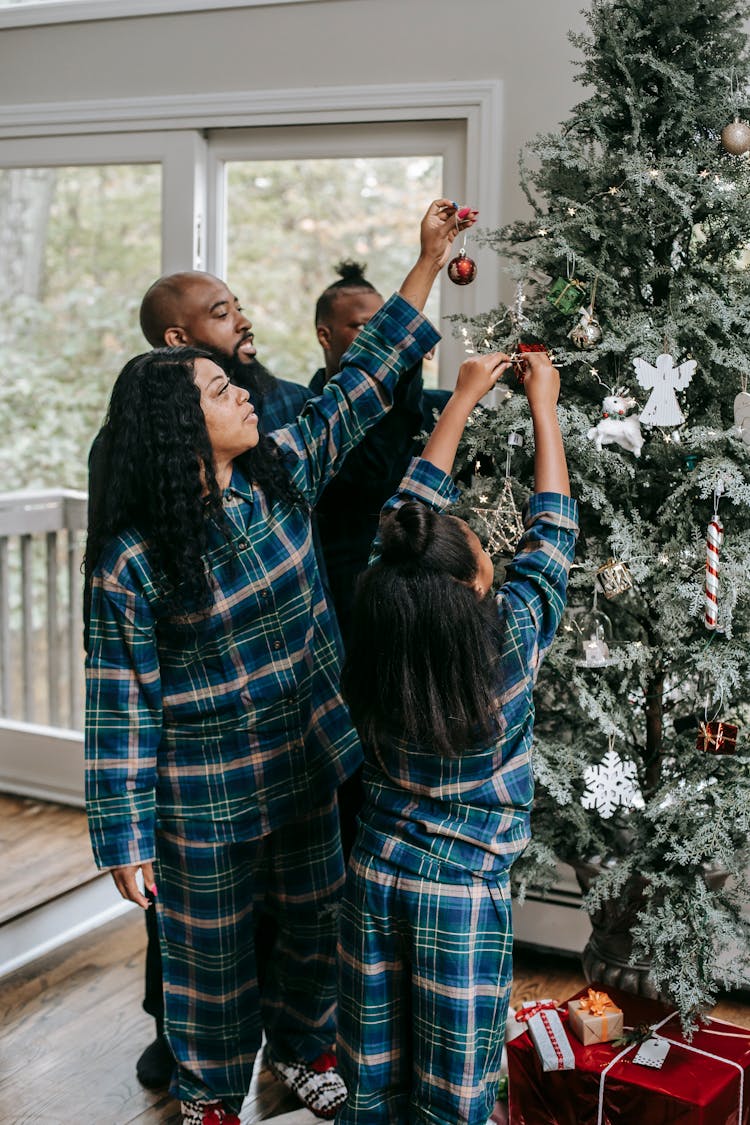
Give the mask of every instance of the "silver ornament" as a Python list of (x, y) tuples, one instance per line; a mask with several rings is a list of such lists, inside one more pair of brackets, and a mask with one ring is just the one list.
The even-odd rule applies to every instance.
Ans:
[(739, 156), (750, 152), (750, 126), (736, 116), (733, 122), (724, 127), (721, 133), (721, 142), (725, 150), (731, 154)]
[(593, 309), (590, 305), (588, 309), (583, 308), (579, 309), (581, 319), (568, 334), (569, 337), (577, 347), (584, 349), (594, 348), (602, 339), (602, 330), (600, 325), (593, 314)]

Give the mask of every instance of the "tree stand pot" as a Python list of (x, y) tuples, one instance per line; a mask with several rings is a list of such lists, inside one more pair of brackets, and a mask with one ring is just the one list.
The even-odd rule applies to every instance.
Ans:
[[(592, 929), (592, 934), (582, 954), (582, 968), (588, 983), (597, 982), (619, 988), (629, 993), (667, 1002), (673, 1002), (666, 994), (660, 993), (651, 975), (649, 961), (639, 961), (634, 957), (632, 931), (642, 904), (647, 880), (639, 876), (631, 878), (617, 899), (607, 901), (601, 909), (589, 913)], [(581, 891), (586, 894), (605, 866), (597, 859), (577, 863), (574, 868)], [(707, 887), (713, 892), (718, 892), (728, 878), (728, 871), (720, 866), (703, 864), (703, 874)]]
[[(642, 902), (646, 881), (640, 877), (630, 881), (616, 901), (607, 901), (602, 908), (590, 914), (592, 934), (582, 953), (582, 968), (587, 981), (615, 987), (629, 993), (654, 999), (665, 999), (656, 986), (650, 974), (650, 962), (637, 960), (633, 954), (632, 929)], [(585, 895), (603, 869), (601, 863), (591, 862), (576, 864), (575, 871), (580, 888)]]

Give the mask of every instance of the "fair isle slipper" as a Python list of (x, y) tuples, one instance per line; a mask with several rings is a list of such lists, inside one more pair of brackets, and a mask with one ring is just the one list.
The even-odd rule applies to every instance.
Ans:
[(182, 1125), (240, 1125), (240, 1118), (224, 1108), (223, 1103), (216, 1101), (212, 1102), (184, 1101), (181, 1103), (182, 1117)]
[(345, 1103), (347, 1095), (345, 1084), (337, 1072), (335, 1056), (330, 1052), (326, 1052), (310, 1063), (301, 1061), (283, 1062), (274, 1058), (267, 1049), (266, 1060), (271, 1071), (287, 1088), (294, 1092), (304, 1106), (317, 1116), (324, 1119), (333, 1119)]

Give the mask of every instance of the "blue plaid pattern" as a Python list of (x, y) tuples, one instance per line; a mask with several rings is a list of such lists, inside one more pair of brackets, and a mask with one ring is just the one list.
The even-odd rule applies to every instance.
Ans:
[[(530, 836), (530, 812), (533, 796), (531, 749), (534, 715), (533, 688), (541, 661), (551, 644), (564, 609), (569, 569), (573, 559), (577, 529), (577, 502), (567, 496), (539, 492), (530, 497), (525, 514), (525, 531), (495, 601), (502, 628), (497, 692), (501, 710), (499, 738), (490, 745), (472, 749), (454, 758), (439, 758), (427, 750), (396, 739), (365, 755), (364, 778), (366, 801), (361, 817), (360, 839), (368, 851), (417, 874), (451, 869), (450, 879), (466, 879), (507, 868), (524, 849)], [(442, 511), (459, 495), (451, 479), (425, 460), (414, 460), (396, 496), (385, 505), (385, 511), (413, 498)]]
[(314, 392), (306, 386), (287, 380), (275, 378), (273, 385), (265, 394), (259, 416), (262, 432), (266, 433), (282, 427), (295, 420), (302, 410), (306, 402), (313, 396)]
[(338, 1125), (374, 1125), (410, 1122), (485, 1125), (492, 1109), (499, 1077), (512, 971), (511, 909), (508, 872), (467, 883), (448, 884), (405, 873), (384, 860), (367, 855), (356, 846), (349, 867), (340, 928), (339, 966), (338, 1063), (348, 1090), (347, 1102), (337, 1118)]
[[(178, 1067), (174, 1095), (186, 1100), (221, 1098), (238, 1109), (249, 1086), (263, 1029), (276, 1057), (312, 1060), (332, 1045), (335, 1037), (335, 957), (338, 910), (345, 877), (334, 801), (261, 840), (221, 844), (183, 839), (177, 823), (164, 823), (157, 828), (157, 907), (165, 985), (165, 1030)], [(254, 935), (260, 909), (273, 918), (277, 938), (270, 958), (256, 951)]]
[[(100, 867), (139, 863), (154, 857), (154, 818), (179, 820), (184, 838), (217, 842), (258, 838), (325, 802), (358, 764), (362, 753), (338, 689), (339, 665), (332, 624), (314, 555), (309, 514), (280, 502), (271, 508), (263, 492), (236, 472), (225, 495), (225, 510), (236, 531), (229, 545), (214, 527), (208, 556), (215, 593), (208, 615), (170, 616), (165, 612), (146, 544), (136, 528), (122, 534), (106, 548), (93, 573), (86, 718), (87, 806), (94, 855)], [(297, 422), (274, 432), (274, 440), (290, 460), (292, 479), (312, 505), (354, 445), (389, 408), (396, 379), (436, 343), (437, 332), (397, 294), (375, 315), (343, 358), (342, 369), (319, 398), (309, 401)]]
[[(491, 745), (471, 748), (454, 758), (443, 758), (397, 738), (366, 750), (364, 776), (366, 797), (348, 873), (339, 943), (339, 1065), (350, 1094), (338, 1125), (371, 1125), (417, 1121), (437, 1125), (484, 1125), (495, 1101), (511, 972), (512, 929), (508, 886), (510, 865), (528, 843), (532, 785), (533, 687), (542, 658), (550, 646), (563, 611), (577, 532), (577, 504), (567, 496), (541, 493), (531, 496), (525, 516), (525, 530), (495, 601), (502, 628), (497, 693), (500, 709), (499, 736)], [(386, 510), (415, 499), (441, 512), (458, 496), (452, 480), (425, 460), (414, 461)]]

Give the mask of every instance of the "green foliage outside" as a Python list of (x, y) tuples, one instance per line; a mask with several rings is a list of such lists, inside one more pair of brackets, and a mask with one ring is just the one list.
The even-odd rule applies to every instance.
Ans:
[[(0, 347), (5, 373), (0, 385), (0, 491), (50, 487), (86, 488), (86, 460), (90, 445), (103, 419), (113, 381), (127, 359), (147, 347), (137, 322), (141, 296), (161, 271), (161, 175), (158, 166), (109, 165), (97, 167), (0, 170)], [(250, 162), (231, 165), (228, 173), (229, 229), (228, 279), (254, 323), (260, 359), (279, 376), (306, 383), (323, 360), (313, 326), (314, 303), (321, 290), (336, 278), (334, 265), (347, 255), (368, 264), (367, 275), (386, 297), (402, 280), (418, 249), (418, 224), (428, 200), (440, 193), (442, 171), (440, 157)], [(427, 313), (437, 320), (440, 300), (436, 289)], [(425, 382), (436, 382), (435, 366), (426, 366)]]
[[(253, 321), (259, 358), (278, 376), (306, 384), (323, 361), (314, 326), (314, 306), (322, 290), (337, 279), (335, 265), (346, 257), (367, 264), (366, 276), (385, 298), (400, 285), (418, 250), (418, 225), (429, 201), (441, 194), (442, 163), (439, 157), (386, 158), (267, 161), (229, 164), (227, 182), (228, 216), (227, 279)], [(425, 313), (439, 323), (439, 289), (436, 285)], [(425, 383), (436, 382), (436, 372), (425, 369)]]
[[(747, 872), (750, 819), (750, 449), (733, 425), (733, 401), (750, 369), (750, 285), (738, 252), (750, 242), (750, 157), (729, 155), (719, 136), (736, 112), (746, 116), (749, 67), (745, 30), (749, 5), (728, 0), (595, 0), (588, 15), (590, 34), (571, 37), (581, 56), (579, 76), (588, 93), (556, 133), (536, 137), (522, 158), (521, 173), (533, 216), (485, 236), (513, 277), (525, 286), (523, 334), (553, 349), (562, 379), (560, 418), (571, 469), (573, 491), (582, 504), (582, 529), (566, 617), (538, 686), (535, 755), (537, 796), (533, 817), (533, 844), (516, 870), (521, 886), (549, 886), (557, 859), (599, 874), (587, 896), (588, 909), (612, 923), (629, 895), (638, 902), (633, 958), (647, 957), (656, 986), (674, 1000), (686, 1022), (713, 1005), (718, 987), (748, 980)], [(649, 394), (635, 381), (634, 358), (652, 363), (666, 349), (678, 363), (693, 356), (698, 368), (688, 388), (677, 394), (687, 421), (680, 427), (645, 426), (641, 458), (613, 443), (598, 453), (586, 432), (601, 419), (605, 389), (627, 386), (642, 411)], [(467, 509), (499, 494), (509, 430), (521, 430), (527, 442), (513, 457), (513, 474), (528, 487), (532, 474), (533, 440), (522, 393), (496, 412), (476, 412), (465, 454), (492, 453), (496, 476), (478, 479), (464, 497)], [(592, 608), (596, 571), (611, 557), (628, 565), (635, 588), (597, 606), (611, 622), (610, 664), (582, 667), (578, 623)], [(581, 805), (589, 784), (584, 772), (602, 762), (611, 744), (624, 763), (633, 763), (641, 797), (614, 790), (624, 801), (611, 816)], [(718, 509), (727, 530), (721, 554), (719, 630), (707, 630), (703, 620), (706, 531), (719, 478), (727, 489)], [(478, 349), (515, 347), (520, 335), (508, 308), (498, 308), (463, 326)], [(711, 755), (695, 746), (702, 721), (728, 719), (740, 725), (737, 755)], [(598, 347), (582, 351), (567, 336), (594, 295), (594, 313), (603, 333)], [(568, 315), (548, 299), (553, 281), (573, 274), (586, 288)]]
[(61, 487), (86, 489), (88, 449), (103, 419), (113, 380), (128, 357), (146, 348), (137, 320), (141, 295), (159, 273), (161, 245), (161, 176), (158, 166), (111, 166), (103, 167), (0, 171), (0, 232), (1, 258), (0, 351), (5, 369), (0, 385), (0, 431), (5, 436), (0, 451), (0, 490)]

